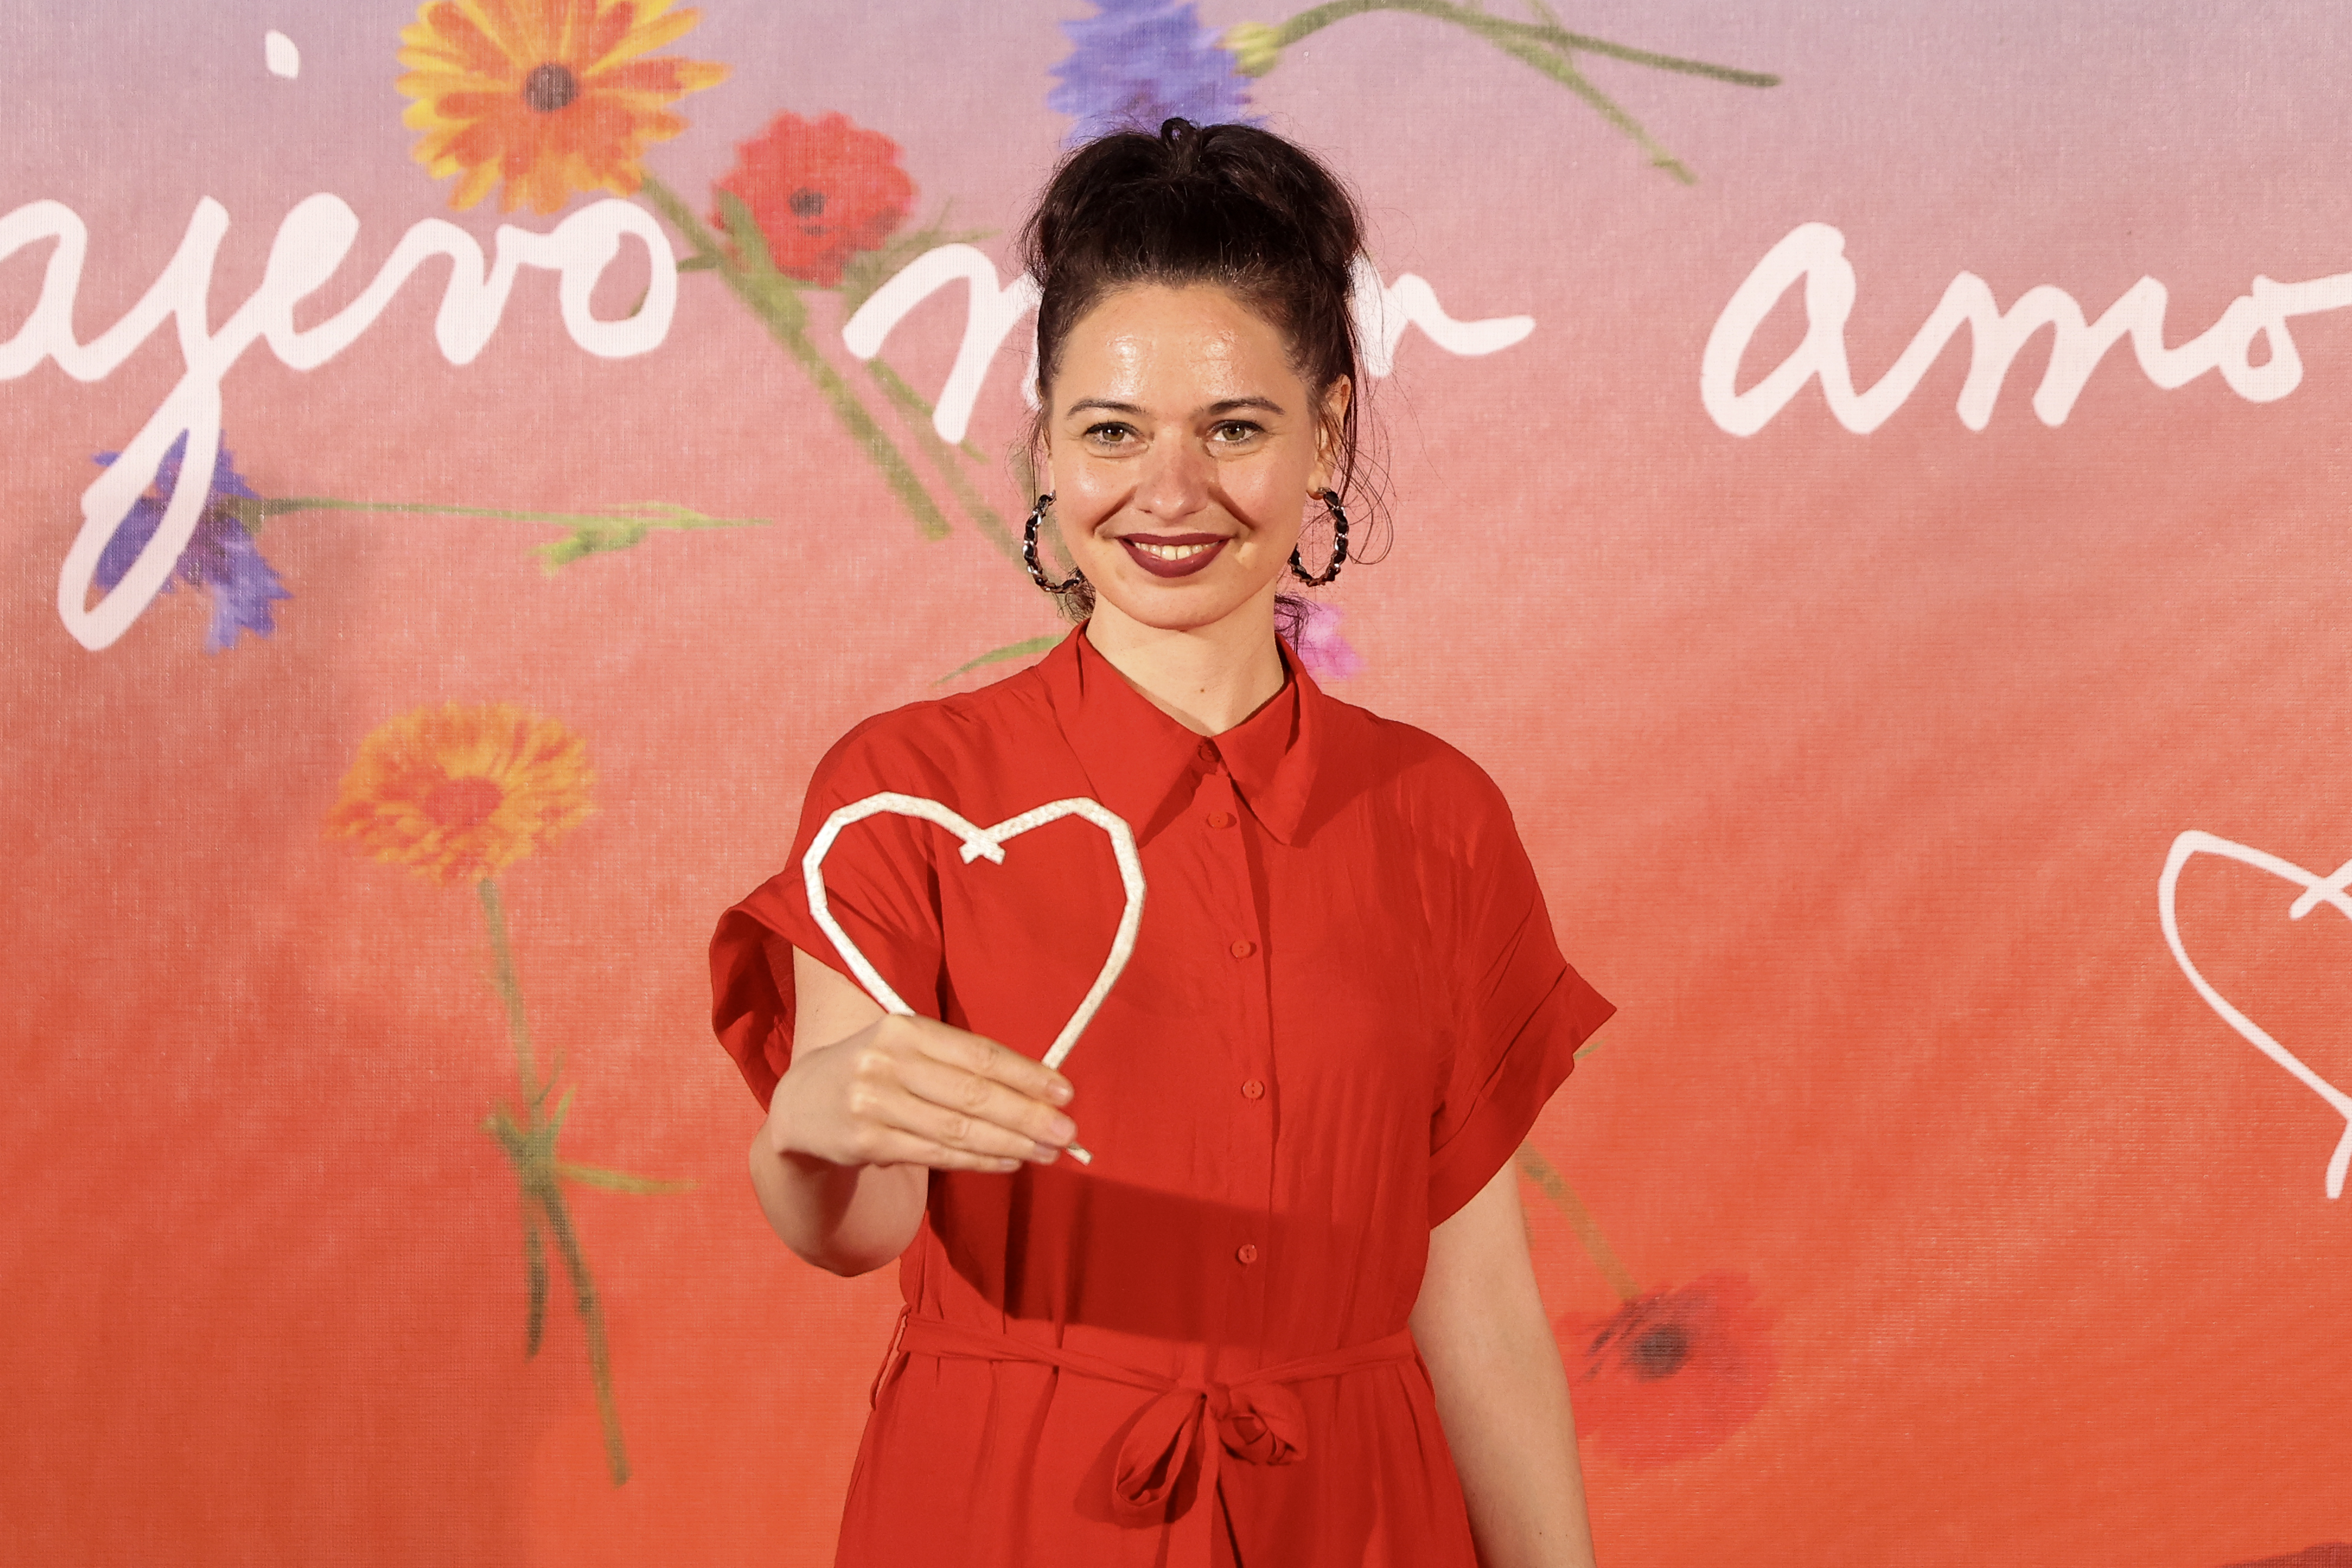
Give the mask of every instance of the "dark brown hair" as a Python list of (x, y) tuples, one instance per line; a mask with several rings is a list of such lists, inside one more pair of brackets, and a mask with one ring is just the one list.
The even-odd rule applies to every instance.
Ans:
[(1344, 377), (1352, 393), (1331, 438), (1335, 446), (1332, 486), (1348, 506), (1357, 505), (1358, 412), (1364, 390), (1351, 298), (1354, 265), (1363, 247), (1363, 226), (1355, 201), (1338, 178), (1313, 155), (1272, 132), (1239, 123), (1203, 125), (1171, 118), (1154, 134), (1137, 130), (1112, 132), (1074, 150), (1057, 168), (1020, 234), (1020, 256), (1043, 294), (1038, 308), (1038, 420), (1032, 435), (1041, 434), (1063, 347), (1072, 328), (1108, 294), (1129, 286), (1212, 284), (1226, 290), (1283, 334), (1293, 365), (1320, 406), (1331, 388)]

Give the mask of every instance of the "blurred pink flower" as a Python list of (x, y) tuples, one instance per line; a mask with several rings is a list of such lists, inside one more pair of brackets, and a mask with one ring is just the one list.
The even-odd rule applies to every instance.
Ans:
[(1366, 662), (1339, 632), (1342, 612), (1334, 604), (1286, 595), (1277, 601), (1278, 624), (1309, 674), (1319, 681), (1345, 680), (1360, 674), (1368, 667)]

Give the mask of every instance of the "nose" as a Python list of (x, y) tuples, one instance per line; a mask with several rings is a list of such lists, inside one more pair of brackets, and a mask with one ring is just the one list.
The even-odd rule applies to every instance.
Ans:
[(1160, 522), (1178, 522), (1200, 513), (1208, 506), (1212, 464), (1209, 455), (1187, 440), (1162, 440), (1155, 443), (1144, 456), (1131, 503), (1135, 509)]

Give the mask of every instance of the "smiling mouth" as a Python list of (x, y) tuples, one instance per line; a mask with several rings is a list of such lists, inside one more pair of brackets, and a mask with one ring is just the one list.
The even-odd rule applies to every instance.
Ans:
[(1186, 577), (1202, 570), (1214, 560), (1230, 539), (1223, 536), (1197, 534), (1162, 538), (1129, 536), (1118, 539), (1131, 559), (1146, 571), (1163, 579)]

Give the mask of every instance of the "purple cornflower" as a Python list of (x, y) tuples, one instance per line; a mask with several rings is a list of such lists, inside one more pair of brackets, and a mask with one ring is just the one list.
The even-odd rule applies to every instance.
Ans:
[(1342, 612), (1335, 605), (1301, 597), (1285, 596), (1277, 601), (1277, 621), (1308, 673), (1318, 680), (1344, 680), (1363, 673), (1368, 664), (1339, 631)]
[[(223, 503), (262, 499), (235, 470), (228, 449), (223, 444), (197, 526), (175, 568), (180, 578), (210, 592), (212, 613), (204, 645), (209, 653), (233, 646), (242, 630), (265, 637), (275, 632), (270, 602), (291, 597), (236, 512)], [(134, 503), (102, 552), (94, 573), (98, 585), (110, 592), (121, 582), (159, 527), (169, 498), (178, 484), (187, 441), (184, 434), (166, 453), (159, 465), (156, 485)], [(94, 460), (110, 467), (120, 453), (99, 453)], [(167, 577), (163, 586), (167, 592), (174, 586)]]
[(1052, 70), (1060, 82), (1048, 95), (1048, 107), (1076, 120), (1068, 139), (1073, 145), (1120, 128), (1155, 131), (1165, 119), (1181, 116), (1201, 124), (1259, 121), (1249, 110), (1246, 78), (1238, 71), (1235, 55), (1219, 44), (1217, 33), (1200, 21), (1192, 0), (1096, 0), (1097, 15), (1061, 25), (1076, 48)]

